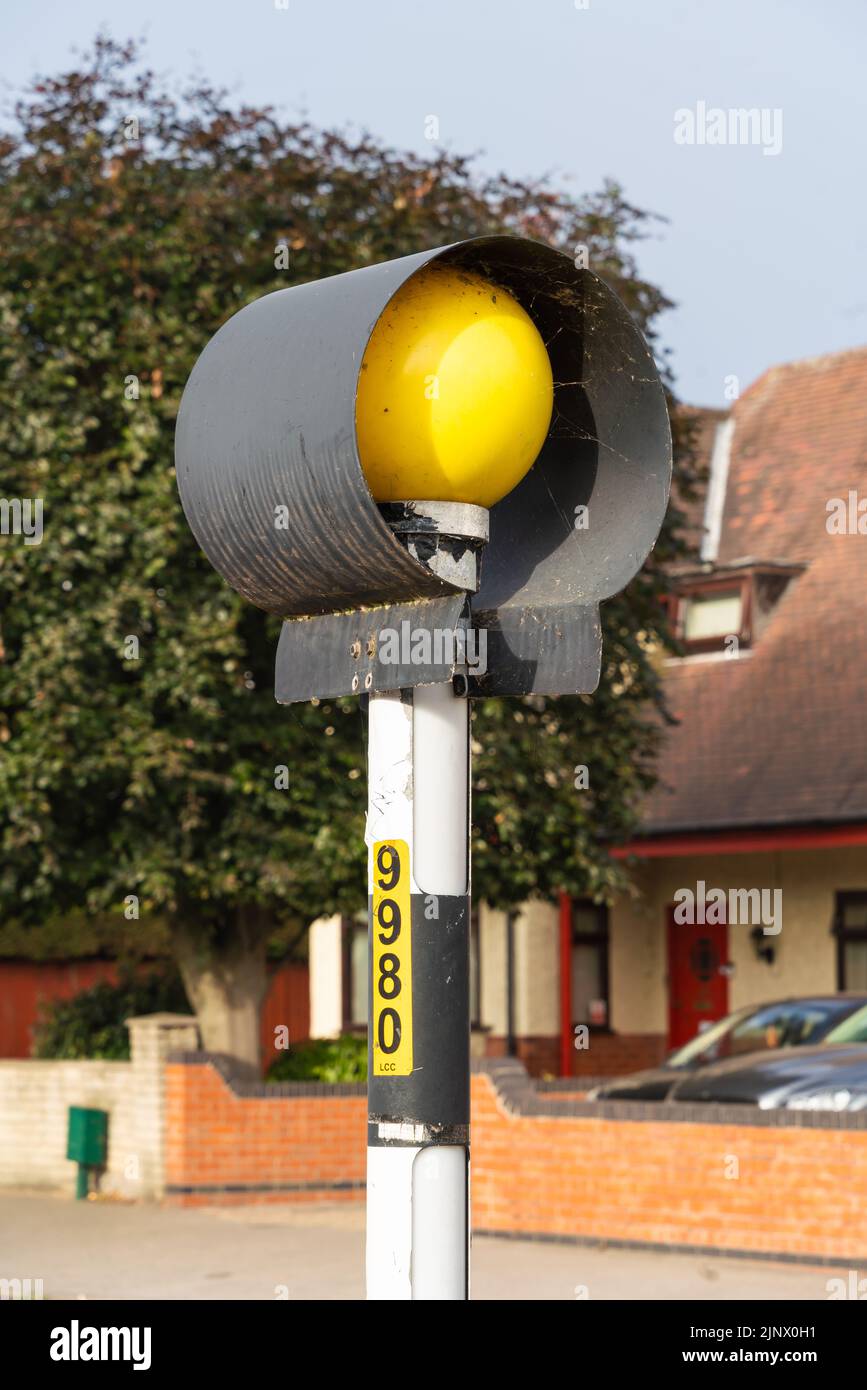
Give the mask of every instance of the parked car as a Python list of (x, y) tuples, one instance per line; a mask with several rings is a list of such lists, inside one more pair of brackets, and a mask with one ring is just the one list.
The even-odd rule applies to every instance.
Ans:
[(828, 1043), (802, 1048), (785, 1048), (774, 1052), (733, 1059), (710, 1065), (686, 1076), (675, 1085), (669, 1097), (670, 1101), (754, 1105), (767, 1110), (778, 1108), (848, 1112), (867, 1109), (867, 1021), (865, 1017), (865, 1041), (850, 1045)]
[(588, 1092), (588, 1099), (663, 1101), (671, 1098), (687, 1077), (705, 1075), (708, 1068), (729, 1063), (735, 1069), (744, 1058), (784, 1050), (787, 1054), (794, 1049), (839, 1043), (867, 1043), (867, 994), (841, 993), (833, 995), (801, 997), (745, 1008), (722, 1019), (671, 1054), (661, 1066), (613, 1079)]

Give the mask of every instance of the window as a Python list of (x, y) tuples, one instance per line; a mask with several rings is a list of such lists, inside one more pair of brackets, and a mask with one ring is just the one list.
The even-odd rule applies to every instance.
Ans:
[(742, 625), (742, 598), (740, 589), (693, 595), (684, 599), (683, 624), (683, 638), (687, 643), (711, 638), (719, 638), (740, 633)]
[(721, 651), (726, 650), (726, 639), (736, 638), (737, 648), (750, 644), (750, 617), (752, 606), (752, 582), (748, 574), (720, 579), (690, 580), (673, 600), (672, 614), (677, 635), (689, 653)]
[(774, 562), (736, 565), (720, 570), (681, 574), (677, 582), (677, 590), (669, 599), (669, 613), (677, 635), (689, 653), (727, 652), (733, 654), (761, 639), (792, 579), (803, 572), (804, 566)]
[(825, 1041), (831, 1043), (862, 1043), (867, 1042), (867, 1005), (848, 1015), (839, 1025), (826, 1035)]
[(609, 1024), (608, 974), (608, 911), (606, 907), (584, 900), (573, 900), (572, 907), (571, 994), (573, 1024), (584, 1024), (592, 1027), (607, 1028)]
[(343, 919), (343, 1026), (345, 1031), (366, 1029), (368, 1021), (368, 927), (366, 921), (347, 917)]
[(745, 1010), (721, 1020), (670, 1056), (666, 1065), (676, 1067), (692, 1067), (756, 1052), (828, 1041), (851, 1040), (836, 1035), (849, 1025), (853, 1039), (867, 1032), (867, 1009), (858, 1009), (852, 1016), (852, 1002), (840, 999), (787, 1001), (753, 1010)]
[(867, 992), (867, 889), (858, 891), (837, 892), (833, 931), (837, 939), (837, 964), (838, 986), (839, 990), (862, 991)]
[(820, 1003), (812, 1004), (806, 1001), (801, 1003), (786, 1002), (770, 1006), (751, 1015), (735, 1026), (722, 1042), (718, 1054), (720, 1059), (766, 1050), (810, 1044), (820, 1040), (827, 1028), (829, 1019), (835, 1017), (835, 1010)]

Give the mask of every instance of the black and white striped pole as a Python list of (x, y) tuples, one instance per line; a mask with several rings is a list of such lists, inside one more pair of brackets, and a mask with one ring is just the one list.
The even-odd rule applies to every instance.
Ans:
[(443, 683), (371, 698), (369, 713), (369, 794), (367, 827), (371, 910), (371, 1006), (367, 1188), (367, 1287), (369, 1299), (464, 1299), (468, 1296), (469, 1110), (469, 713), (467, 696)]
[[(369, 707), (367, 840), (370, 912), (369, 1103), (367, 1185), (367, 1291), (371, 1299), (466, 1299), (469, 1288), (470, 968), (470, 742), (469, 673), (484, 665), (482, 649), (463, 625), (452, 634), (456, 671), (451, 681), (371, 696)], [(470, 594), (477, 590), (480, 552), (488, 534), (488, 512), (475, 505), (427, 502), (391, 509), (397, 533), (408, 546), (426, 545), (426, 564), (463, 580)], [(405, 628), (399, 638), (412, 640)]]
[(176, 465), (182, 504), (195, 537), (220, 574), (250, 601), (284, 619), (276, 657), (275, 694), (280, 703), (358, 694), (369, 696), (367, 848), (370, 921), (367, 1287), (372, 1299), (466, 1299), (469, 1291), (469, 1109), (470, 699), (488, 696), (590, 692), (598, 685), (601, 656), (600, 601), (619, 591), (639, 569), (657, 537), (667, 502), (672, 457), (666, 404), (651, 353), (627, 310), (596, 276), (552, 249), (518, 237), (486, 237), (270, 294), (232, 316), (207, 345), (187, 382), (177, 422)]

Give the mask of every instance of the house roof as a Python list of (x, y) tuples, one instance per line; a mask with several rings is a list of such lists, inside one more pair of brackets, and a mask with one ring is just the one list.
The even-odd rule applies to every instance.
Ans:
[[(734, 658), (694, 657), (668, 663), (664, 680), (667, 702), (678, 724), (666, 732), (658, 785), (644, 811), (643, 834), (867, 820), (867, 534), (829, 535), (827, 503), (832, 499), (867, 498), (867, 348), (800, 361), (768, 370), (732, 407), (733, 429), (717, 559), (721, 567), (749, 560), (806, 566), (790, 583), (751, 650)], [(712, 435), (720, 421), (714, 412)]]

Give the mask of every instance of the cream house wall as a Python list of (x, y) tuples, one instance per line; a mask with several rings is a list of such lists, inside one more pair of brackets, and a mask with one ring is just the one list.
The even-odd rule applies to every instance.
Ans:
[(519, 1036), (549, 1036), (559, 1032), (559, 915), (557, 907), (545, 902), (527, 902), (519, 911), (515, 924), (515, 1030)]
[(610, 1025), (615, 1032), (642, 1034), (662, 1033), (667, 1029), (664, 979), (666, 968), (665, 935), (660, 930), (660, 914), (657, 907), (654, 884), (655, 870), (652, 864), (635, 869), (632, 876), (637, 896), (622, 896), (614, 904), (609, 915), (609, 979)]
[[(514, 924), (514, 1029), (517, 1036), (553, 1036), (559, 1032), (559, 920), (557, 907), (541, 901), (532, 901), (525, 904), (517, 914)], [(479, 931), (481, 994), (481, 1022), (496, 1036), (504, 1036), (508, 1033), (507, 940), (507, 914), (481, 904), (479, 911)]]
[(480, 1004), (480, 1022), (496, 1036), (505, 1036), (508, 1030), (506, 977), (507, 973), (507, 918), (505, 912), (492, 909), (483, 903), (478, 909), (479, 937)]

